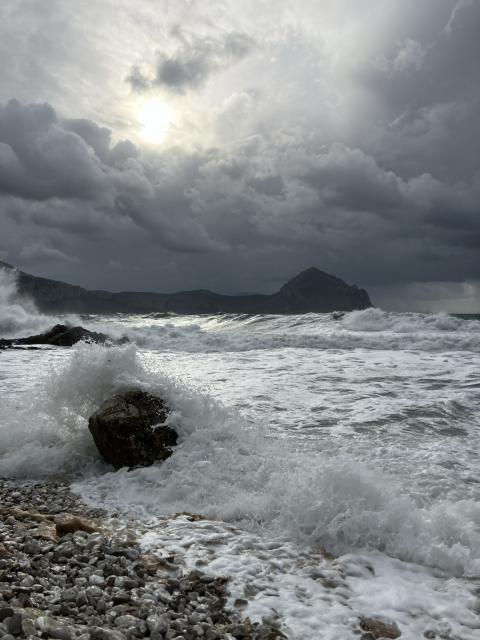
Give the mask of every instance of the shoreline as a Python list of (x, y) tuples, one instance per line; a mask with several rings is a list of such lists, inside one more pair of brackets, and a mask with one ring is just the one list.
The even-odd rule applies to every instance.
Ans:
[[(243, 618), (240, 610), (228, 603), (230, 575), (212, 576), (199, 569), (204, 563), (199, 556), (196, 569), (187, 567), (184, 561), (167, 551), (166, 555), (146, 553), (139, 539), (150, 528), (140, 521), (120, 521), (97, 509), (91, 509), (82, 503), (80, 497), (72, 493), (65, 483), (31, 484), (0, 478), (1, 509), (0, 516), (0, 636), (7, 640), (15, 638), (71, 640), (75, 638), (82, 640), (134, 640), (150, 636), (154, 640), (192, 640), (203, 637), (207, 640), (227, 640), (233, 638), (272, 640), (286, 637), (274, 619), (255, 623)], [(176, 514), (161, 518), (163, 523), (180, 519), (186, 522), (212, 522), (196, 514)], [(46, 495), (52, 508), (41, 502)], [(61, 503), (68, 507), (68, 511), (61, 508)]]
[[(0, 640), (179, 640), (273, 640), (286, 638), (290, 640), (404, 638), (408, 640), (437, 637), (473, 639), (480, 623), (465, 600), (476, 585), (465, 582), (461, 587), (465, 607), (460, 625), (451, 628), (453, 596), (460, 597), (460, 583), (436, 572), (373, 553), (349, 553), (338, 558), (320, 547), (302, 548), (292, 542), (268, 540), (212, 517), (185, 512), (133, 520), (90, 507), (64, 483), (45, 484), (0, 478)], [(417, 600), (441, 595), (434, 611), (418, 609)], [(405, 588), (410, 592), (404, 604)]]

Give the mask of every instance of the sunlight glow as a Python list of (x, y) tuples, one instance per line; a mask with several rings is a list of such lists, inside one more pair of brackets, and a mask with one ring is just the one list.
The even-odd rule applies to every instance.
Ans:
[(138, 115), (138, 119), (144, 126), (142, 133), (142, 137), (148, 141), (154, 143), (158, 143), (163, 141), (165, 137), (167, 129), (171, 119), (171, 111), (167, 106), (160, 103), (154, 98), (146, 104)]

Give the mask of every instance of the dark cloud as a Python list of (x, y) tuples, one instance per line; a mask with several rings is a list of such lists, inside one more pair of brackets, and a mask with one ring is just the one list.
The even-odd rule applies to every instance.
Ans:
[[(480, 176), (472, 183), (444, 184), (428, 174), (405, 180), (381, 166), (364, 152), (336, 143), (316, 154), (303, 139), (291, 140), (282, 147), (258, 135), (245, 149), (243, 141), (224, 149), (197, 150), (194, 154), (165, 152), (161, 157), (143, 159), (134, 145), (126, 140), (109, 149), (110, 132), (87, 121), (59, 120), (51, 108), (8, 103), (1, 112), (4, 121), (21, 117), (31, 125), (23, 129), (22, 144), (4, 145), (15, 162), (21, 179), (15, 183), (10, 175), (3, 190), (16, 200), (7, 210), (22, 228), (46, 233), (47, 244), (43, 248), (37, 243), (26, 244), (18, 256), (24, 260), (72, 260), (67, 252), (51, 246), (52, 230), (86, 238), (106, 238), (117, 221), (124, 221), (127, 235), (132, 224), (146, 233), (149, 241), (171, 252), (221, 254), (232, 263), (247, 251), (251, 254), (266, 252), (274, 262), (298, 253), (336, 272), (338, 263), (353, 264), (364, 282), (400, 281), (419, 268), (444, 278), (454, 265), (461, 272), (467, 262), (471, 269), (477, 261), (480, 190)], [(380, 273), (376, 268), (379, 263), (385, 263)], [(454, 255), (460, 246), (464, 254)], [(25, 152), (33, 146), (36, 152)]]
[[(480, 29), (480, 5), (476, 2), (442, 2), (435, 4), (426, 3), (421, 13), (413, 9), (398, 27), (396, 38), (392, 38), (390, 54), (376, 53), (372, 64), (359, 64), (354, 74), (357, 85), (374, 98), (373, 118), (365, 118), (367, 126), (354, 134), (355, 142), (395, 172), (407, 178), (427, 172), (443, 181), (454, 182), (463, 179), (472, 179), (480, 166), (480, 149), (470, 133), (480, 127), (480, 66), (476, 61), (480, 59), (480, 40), (477, 35)], [(407, 33), (415, 33), (415, 37), (408, 37)]]
[[(172, 290), (205, 287), (233, 293), (238, 290), (271, 292), (301, 269), (314, 265), (377, 292), (376, 303), (410, 297), (418, 307), (438, 309), (435, 301), (452, 299), (471, 309), (480, 282), (480, 150), (477, 133), (480, 129), (480, 3), (461, 0), (381, 0), (302, 3), (292, 13), (285, 2), (237, 3), (212, 0), (205, 8), (167, 1), (161, 17), (149, 0), (141, 0), (135, 10), (121, 11), (113, 26), (111, 0), (97, 0), (94, 23), (87, 2), (73, 19), (67, 8), (44, 14), (25, 0), (18, 0), (32, 21), (23, 31), (18, 28), (18, 11), (11, 5), (12, 27), (0, 42), (7, 88), (0, 86), (0, 213), (2, 220), (1, 257), (55, 278), (59, 268), (76, 283), (95, 288)], [(137, 117), (144, 102), (153, 96), (173, 110), (172, 121), (164, 145), (144, 145)], [(41, 87), (34, 79), (33, 58), (43, 67)], [(56, 36), (62, 16), (70, 45)], [(12, 59), (13, 33), (19, 54)], [(47, 49), (38, 43), (40, 25)], [(107, 29), (111, 39), (96, 37)]]
[(65, 119), (62, 123), (62, 128), (66, 131), (70, 131), (78, 135), (88, 146), (92, 148), (96, 156), (105, 162), (108, 158), (110, 152), (111, 138), (111, 131), (105, 127), (101, 127), (90, 120), (83, 119)]
[[(174, 168), (157, 169), (148, 180), (143, 164), (137, 161), (138, 149), (129, 141), (120, 141), (110, 150), (111, 132), (87, 120), (59, 120), (50, 105), (23, 105), (13, 100), (0, 107), (0, 193), (16, 198), (15, 204), (3, 209), (20, 222), (28, 221), (43, 228), (58, 228), (88, 236), (93, 227), (99, 231), (105, 224), (105, 218), (126, 217), (149, 233), (151, 239), (166, 247), (187, 251), (225, 251), (228, 244), (209, 236), (201, 220), (192, 213), (189, 200), (183, 192), (182, 177)], [(41, 201), (48, 201), (48, 206), (40, 206)]]

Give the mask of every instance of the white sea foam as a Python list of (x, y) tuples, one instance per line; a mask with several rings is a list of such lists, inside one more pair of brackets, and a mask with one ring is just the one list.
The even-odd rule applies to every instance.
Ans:
[(347, 554), (333, 560), (323, 557), (320, 549), (308, 550), (290, 542), (273, 542), (217, 521), (192, 522), (190, 517), (181, 516), (174, 519), (153, 519), (145, 526), (149, 529), (140, 542), (145, 551), (167, 557), (172, 555), (189, 569), (197, 569), (199, 561), (204, 563), (201, 568), (209, 575), (228, 575), (232, 577), (229, 586), (231, 603), (237, 598), (243, 599), (242, 616), (247, 616), (253, 622), (261, 622), (265, 614), (272, 618), (287, 637), (302, 640), (337, 640), (358, 637), (361, 633), (360, 618), (376, 618), (398, 626), (403, 640), (419, 640), (427, 630), (436, 636), (473, 640), (478, 637), (479, 624), (475, 594), (477, 586), (472, 582), (454, 579), (446, 580), (439, 572), (396, 560), (377, 552), (361, 555)]
[(218, 352), (242, 352), (256, 350), (281, 350), (287, 348), (318, 349), (342, 349), (399, 350), (412, 349), (430, 352), (455, 351), (480, 351), (480, 322), (476, 320), (466, 320), (444, 314), (431, 315), (414, 313), (402, 314), (374, 309), (350, 312), (338, 320), (331, 314), (308, 314), (304, 316), (249, 316), (222, 314), (208, 316), (165, 318), (152, 319), (151, 315), (137, 317), (133, 324), (129, 315), (124, 321), (120, 315), (113, 320), (105, 318), (97, 318), (98, 327), (118, 338), (124, 333), (141, 347), (163, 351), (180, 351), (193, 353)]
[(443, 313), (431, 314), (386, 312), (381, 309), (372, 308), (361, 311), (354, 311), (347, 314), (341, 319), (342, 326), (352, 331), (372, 332), (415, 333), (471, 333), (476, 334), (480, 333), (480, 322), (476, 320), (466, 320)]
[[(0, 337), (4, 338), (15, 337), (20, 337), (43, 332), (49, 329), (54, 325), (61, 322), (57, 316), (41, 314), (36, 307), (32, 299), (27, 296), (20, 296), (17, 290), (17, 274), (16, 270), (10, 271), (0, 268)], [(78, 324), (76, 316), (69, 316), (61, 320), (73, 324)]]
[[(153, 372), (143, 366), (133, 345), (110, 348), (81, 344), (71, 351), (63, 368), (52, 370), (34, 392), (3, 401), (0, 474), (32, 479), (60, 471), (78, 479), (75, 488), (96, 504), (136, 516), (141, 516), (187, 510), (205, 512), (239, 524), (247, 530), (272, 537), (286, 538), (303, 545), (322, 544), (333, 551), (344, 552), (352, 548), (377, 549), (399, 558), (441, 568), (455, 575), (480, 573), (480, 504), (470, 500), (451, 501), (442, 497), (421, 507), (395, 479), (361, 461), (321, 452), (304, 452), (288, 439), (273, 439), (265, 425), (248, 423), (237, 411), (224, 406), (207, 395), (165, 375)], [(138, 386), (161, 395), (174, 407), (169, 422), (179, 433), (179, 445), (167, 462), (144, 469), (113, 472), (100, 459), (86, 427), (87, 418), (109, 394)]]

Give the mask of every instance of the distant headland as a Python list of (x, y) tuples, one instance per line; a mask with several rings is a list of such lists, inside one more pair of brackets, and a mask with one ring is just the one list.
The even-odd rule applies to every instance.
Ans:
[(110, 313), (147, 313), (152, 312), (186, 314), (208, 314), (217, 312), (255, 314), (299, 314), (311, 312), (323, 313), (337, 311), (362, 310), (373, 306), (366, 291), (354, 285), (349, 285), (342, 280), (312, 267), (302, 272), (282, 286), (280, 290), (272, 295), (250, 294), (229, 296), (218, 294), (202, 289), (169, 294), (142, 292), (123, 292), (115, 293), (98, 290), (90, 290), (58, 281), (38, 277), (25, 273), (6, 263), (0, 261), (0, 268), (14, 273), (17, 279), (18, 294), (31, 297), (41, 312)]

